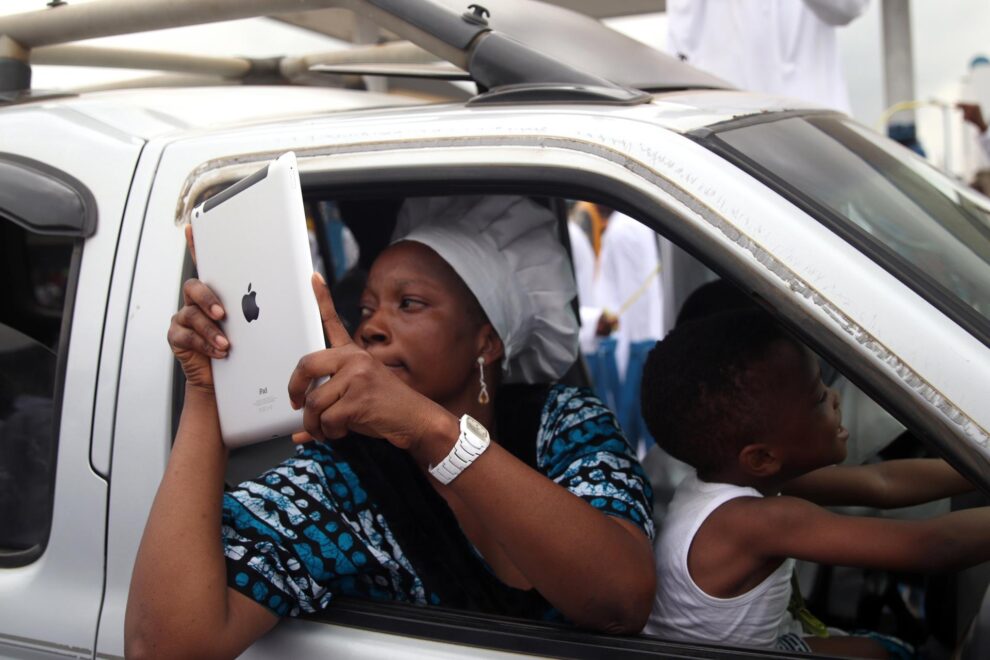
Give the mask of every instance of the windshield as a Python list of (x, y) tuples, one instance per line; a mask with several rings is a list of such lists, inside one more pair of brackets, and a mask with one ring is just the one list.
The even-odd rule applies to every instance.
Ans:
[(714, 140), (729, 146), (728, 155), (764, 179), (811, 212), (911, 286), (931, 302), (987, 341), (990, 316), (990, 201), (961, 186), (906, 150), (843, 116), (793, 117), (718, 131)]

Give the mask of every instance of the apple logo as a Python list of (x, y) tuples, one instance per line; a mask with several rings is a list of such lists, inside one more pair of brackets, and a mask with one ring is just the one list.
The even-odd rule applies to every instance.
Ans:
[(244, 316), (248, 323), (258, 319), (260, 312), (260, 310), (256, 302), (257, 291), (251, 292), (252, 286), (250, 282), (248, 288), (248, 293), (242, 297), (242, 309)]

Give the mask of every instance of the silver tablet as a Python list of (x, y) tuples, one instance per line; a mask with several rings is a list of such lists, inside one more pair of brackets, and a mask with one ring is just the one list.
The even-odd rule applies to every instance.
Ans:
[(227, 358), (211, 361), (223, 440), (227, 446), (234, 447), (283, 436), (302, 429), (302, 412), (291, 409), (287, 389), (290, 375), (301, 356), (325, 347), (319, 311), (311, 286), (313, 268), (298, 170), (294, 153), (288, 152), (253, 174), (203, 202), (192, 211), (192, 223), (199, 276), (219, 297), (227, 314), (221, 325), (231, 345)]

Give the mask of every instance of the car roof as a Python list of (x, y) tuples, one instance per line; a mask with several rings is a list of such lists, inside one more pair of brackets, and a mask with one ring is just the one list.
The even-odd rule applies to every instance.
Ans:
[(383, 94), (361, 91), (299, 86), (225, 86), (219, 87), (157, 88), (104, 91), (44, 99), (0, 109), (0, 114), (33, 111), (52, 113), (76, 112), (134, 138), (149, 139), (169, 134), (180, 134), (207, 129), (218, 129), (247, 124), (285, 122), (302, 117), (374, 108), (407, 106), (422, 103), (419, 99), (396, 94)]
[(802, 100), (759, 93), (728, 90), (687, 90), (683, 91), (654, 94), (652, 106), (662, 108), (662, 112), (658, 114), (656, 123), (677, 132), (686, 132), (736, 119), (766, 114), (797, 111), (835, 111)]
[[(148, 3), (142, 10), (110, 22), (113, 6), (69, 5), (56, 12), (39, 11), (0, 17), (0, 34), (16, 43), (25, 54), (39, 54), (39, 61), (53, 63), (113, 62), (177, 72), (198, 71), (223, 85), (227, 82), (310, 84), (350, 87), (341, 76), (366, 74), (404, 79), (410, 75), (439, 81), (452, 69), (476, 82), (479, 94), (489, 103), (588, 101), (634, 104), (647, 101), (651, 92), (691, 89), (732, 89), (728, 83), (616, 31), (585, 15), (533, 0), (490, 0), (485, 7), (470, 5), (465, 13), (459, 0), (410, 0), (381, 7), (371, 0), (354, 0), (354, 6), (328, 0), (326, 5), (338, 13), (345, 4), (359, 15), (379, 21), (408, 43), (418, 55), (405, 50), (356, 49), (353, 53), (259, 59), (242, 58), (202, 58), (177, 54), (66, 46), (76, 41), (128, 32), (229, 20), (262, 11), (263, 5), (253, 9), (237, 6), (209, 8), (185, 7), (179, 12), (162, 2)], [(18, 105), (57, 95), (30, 89), (30, 59), (22, 59), (0, 79), (0, 103)], [(341, 94), (332, 98), (347, 109), (395, 103)], [(428, 51), (449, 65), (416, 66), (418, 73), (403, 73), (404, 57), (416, 62)], [(194, 125), (211, 113), (196, 112), (191, 123), (188, 110), (176, 111), (182, 125)], [(145, 136), (156, 131), (145, 123), (134, 131)], [(300, 9), (312, 10), (323, 4), (300, 2)], [(252, 117), (258, 105), (239, 103)], [(212, 125), (225, 114), (223, 108), (208, 121)], [(189, 93), (179, 92), (162, 97), (167, 101)], [(285, 109), (278, 106), (272, 116)]]
[[(125, 89), (41, 99), (0, 109), (0, 115), (13, 112), (77, 113), (131, 137), (145, 140), (166, 136), (177, 137), (206, 130), (219, 130), (248, 125), (278, 125), (347, 112), (372, 116), (403, 114), (411, 116), (443, 115), (462, 111), (472, 105), (463, 103), (428, 104), (412, 96), (320, 87), (251, 85), (243, 86)], [(487, 112), (540, 114), (559, 111), (627, 117), (651, 123), (681, 133), (742, 117), (793, 110), (813, 110), (817, 107), (797, 100), (732, 90), (686, 90), (654, 94), (650, 103), (627, 106), (591, 103), (531, 104), (504, 104), (483, 108)]]

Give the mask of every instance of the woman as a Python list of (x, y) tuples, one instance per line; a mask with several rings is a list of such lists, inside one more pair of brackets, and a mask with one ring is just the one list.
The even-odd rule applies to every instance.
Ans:
[[(562, 616), (578, 624), (607, 632), (639, 632), (649, 614), (655, 583), (652, 555), (649, 487), (609, 412), (585, 390), (540, 384), (557, 379), (575, 359), (577, 327), (569, 305), (574, 285), (552, 214), (526, 199), (513, 197), (409, 199), (401, 211), (396, 241), (375, 260), (361, 302), (361, 321), (352, 338), (341, 325), (326, 286), (317, 274), (313, 283), (330, 348), (304, 357), (291, 377), (288, 390), (294, 406), (303, 407), (307, 441), (293, 459), (223, 495), (226, 453), (220, 438), (209, 358), (223, 358), (230, 348), (217, 323), (225, 314), (216, 297), (197, 279), (184, 285), (184, 307), (174, 316), (168, 339), (187, 377), (185, 403), (172, 453), (143, 537), (132, 579), (125, 632), (128, 655), (236, 655), (284, 616), (320, 610), (337, 594), (442, 605), (520, 616)], [(528, 383), (508, 402), (501, 381)], [(328, 375), (331, 380), (309, 391), (312, 380)], [(485, 428), (496, 441), (481, 447)]]

